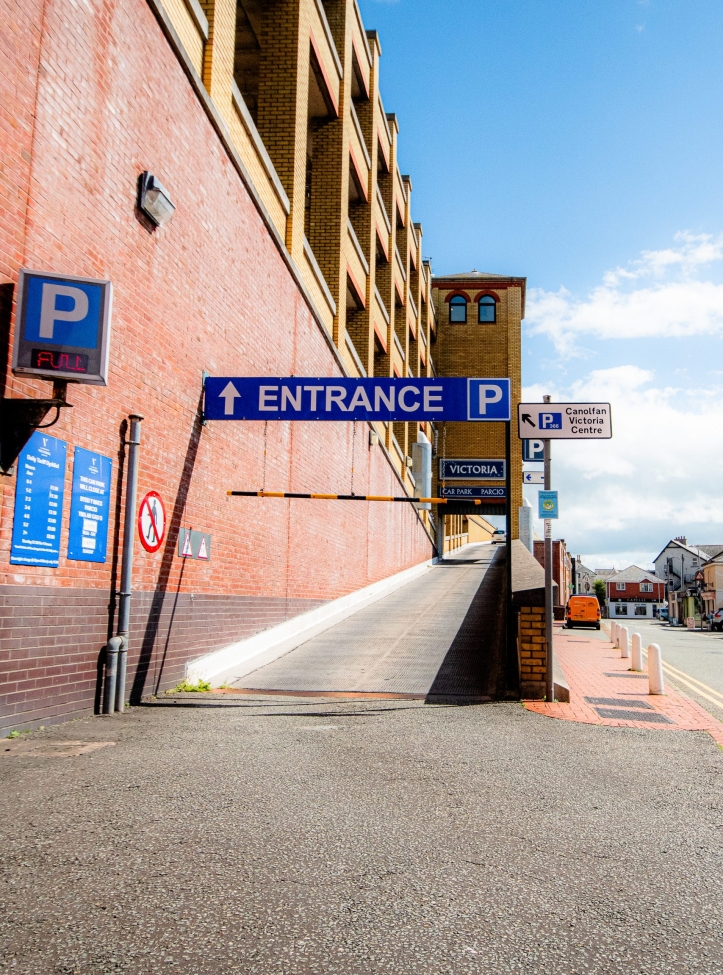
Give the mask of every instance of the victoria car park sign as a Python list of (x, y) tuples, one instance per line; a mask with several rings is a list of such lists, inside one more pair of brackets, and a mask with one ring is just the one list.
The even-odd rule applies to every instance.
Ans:
[(99, 385), (107, 384), (112, 293), (111, 281), (26, 270), (19, 272), (18, 291), (18, 313), (12, 364), (13, 372)]
[(440, 481), (459, 480), (506, 480), (505, 459), (490, 460), (486, 459), (447, 459), (439, 458), (439, 477)]

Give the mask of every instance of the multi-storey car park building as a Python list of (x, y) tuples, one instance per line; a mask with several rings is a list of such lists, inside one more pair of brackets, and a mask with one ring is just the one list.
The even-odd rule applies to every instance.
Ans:
[[(107, 561), (79, 561), (68, 557), (69, 502), (59, 516), (60, 550), (57, 567), (10, 562), (17, 487), (14, 467), (1, 478), (0, 597), (0, 729), (86, 711), (96, 705), (103, 648), (116, 625), (129, 415), (142, 415), (138, 497), (153, 489), (165, 500), (168, 524), (164, 545), (153, 553), (136, 546), (129, 656), (129, 694), (133, 700), (177, 683), (187, 661), (428, 559), (434, 554), (435, 513), (406, 506), (227, 498), (229, 488), (412, 494), (411, 446), (422, 434), (439, 445), (443, 433), (431, 424), (253, 423), (203, 425), (201, 409), (203, 372), (216, 375), (378, 376), (509, 375), (519, 395), (519, 330), (525, 282), (506, 278), (434, 282), (422, 251), (422, 228), (411, 216), (412, 180), (397, 167), (398, 119), (385, 111), (379, 87), (381, 48), (376, 32), (365, 30), (355, 0), (105, 0), (85, 6), (62, 0), (0, 0), (3, 66), (0, 75), (0, 334), (6, 355), (15, 336), (15, 288), (21, 267), (113, 281), (114, 300), (108, 386), (69, 386), (69, 403), (47, 435), (66, 444), (65, 498), (71, 498), (74, 449), (84, 448), (111, 461)], [(145, 171), (162, 183), (176, 208), (170, 223), (156, 228), (136, 205), (137, 181)], [(445, 439), (447, 454), (503, 456), (499, 433), (485, 424), (473, 443), (450, 428)], [(48, 398), (48, 383), (4, 369), (4, 398)], [(449, 320), (450, 288), (467, 294), (476, 314), (493, 299), (494, 318), (470, 318), (468, 326)], [(178, 557), (184, 528), (211, 536), (210, 561)], [(447, 534), (460, 538), (465, 511), (460, 509)], [(514, 514), (522, 487), (515, 470)]]

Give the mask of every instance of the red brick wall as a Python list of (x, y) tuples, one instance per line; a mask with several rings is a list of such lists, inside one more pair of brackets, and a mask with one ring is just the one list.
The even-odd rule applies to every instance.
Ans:
[[(0, 285), (15, 284), (19, 266), (113, 279), (115, 291), (109, 387), (69, 387), (73, 407), (49, 433), (69, 443), (60, 568), (9, 566), (15, 477), (0, 477), (0, 597), (5, 601), (0, 631), (0, 683), (9, 693), (2, 703), (5, 726), (92, 707), (98, 654), (109, 630), (112, 573), (122, 518), (111, 526), (107, 565), (65, 561), (74, 444), (103, 452), (115, 463), (111, 511), (115, 511), (121, 423), (131, 411), (144, 414), (138, 496), (153, 488), (162, 494), (172, 524), (164, 549), (152, 555), (135, 545), (132, 663), (145, 645), (145, 669), (161, 688), (177, 680), (185, 660), (424, 560), (433, 550), (414, 512), (407, 505), (227, 498), (227, 488), (260, 488), (263, 480), (264, 428), (254, 422), (200, 425), (197, 418), (203, 368), (216, 375), (337, 375), (340, 370), (311, 312), (144, 0), (101, 0), (85, 5), (56, 0), (39, 3), (0, 0), (0, 119), (3, 148), (0, 189)], [(349, 491), (353, 427), (341, 423), (268, 425), (266, 487), (274, 490)], [(398, 481), (379, 447), (369, 449), (367, 428), (357, 426), (354, 485), (356, 493), (400, 493)], [(152, 232), (134, 210), (137, 175), (148, 168), (166, 185), (178, 210), (167, 228)], [(180, 561), (175, 554), (179, 525), (212, 532), (212, 562)], [(49, 384), (7, 374), (6, 396), (48, 396)], [(193, 624), (180, 636), (177, 593), (186, 613), (193, 593)], [(44, 23), (37, 92), (35, 86), (40, 21)], [(61, 682), (64, 701), (49, 704)]]

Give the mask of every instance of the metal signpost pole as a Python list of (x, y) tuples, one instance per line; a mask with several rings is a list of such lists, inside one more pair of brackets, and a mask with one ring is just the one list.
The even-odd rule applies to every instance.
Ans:
[[(553, 606), (552, 523), (551, 519), (544, 519), (545, 582), (545, 627), (546, 649), (546, 701), (553, 702)], [(551, 491), (551, 442), (548, 437), (544, 442), (544, 491)], [(550, 395), (542, 397), (545, 403), (550, 403)]]
[(136, 511), (138, 468), (141, 423), (143, 416), (133, 413), (130, 417), (129, 455), (126, 496), (126, 507), (124, 523), (124, 538), (122, 560), (118, 628), (117, 636), (121, 638), (122, 643), (119, 649), (116, 700), (116, 710), (123, 713), (125, 705), (125, 692), (130, 620), (133, 560), (133, 546), (136, 528)]
[(506, 585), (506, 648), (507, 652), (506, 665), (506, 682), (508, 691), (519, 691), (519, 669), (517, 665), (515, 617), (512, 600), (512, 526), (511, 455), (511, 421), (505, 421), (505, 452), (506, 462), (505, 466), (506, 484)]

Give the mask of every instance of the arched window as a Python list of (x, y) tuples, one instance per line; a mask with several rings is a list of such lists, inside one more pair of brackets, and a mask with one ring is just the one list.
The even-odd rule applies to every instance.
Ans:
[(466, 323), (467, 319), (467, 302), (464, 296), (460, 295), (454, 295), (449, 302), (449, 321), (455, 323)]
[(479, 316), (478, 321), (481, 323), (494, 323), (496, 320), (496, 300), (490, 295), (485, 295), (479, 299)]

